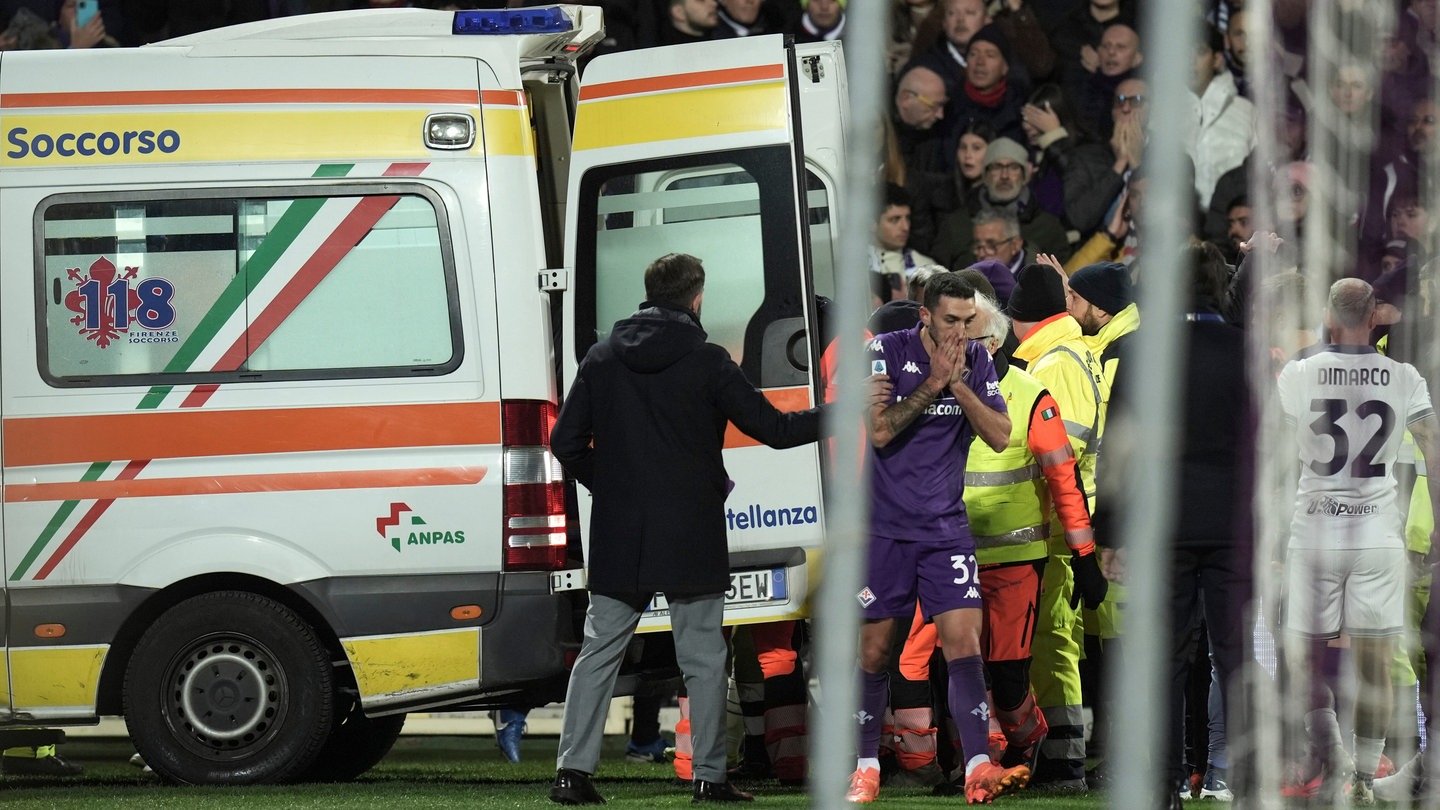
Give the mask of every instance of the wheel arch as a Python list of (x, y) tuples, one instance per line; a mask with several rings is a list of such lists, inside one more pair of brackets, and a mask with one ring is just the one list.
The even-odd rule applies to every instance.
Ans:
[(135, 649), (144, 633), (160, 616), (183, 601), (202, 594), (221, 591), (242, 591), (270, 598), (294, 611), (310, 625), (324, 644), (332, 661), (336, 663), (336, 691), (354, 688), (353, 674), (331, 622), (321, 610), (296, 590), (263, 577), (239, 572), (216, 572), (186, 578), (154, 592), (125, 620), (112, 642), (103, 666), (97, 694), (97, 714), (120, 716), (123, 712), (123, 693), (125, 673)]

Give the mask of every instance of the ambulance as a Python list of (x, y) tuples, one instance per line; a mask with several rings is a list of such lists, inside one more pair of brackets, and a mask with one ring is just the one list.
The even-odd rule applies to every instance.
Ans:
[[(547, 444), (559, 400), (587, 350), (643, 299), (642, 268), (666, 251), (692, 252), (707, 263), (706, 328), (779, 407), (801, 409), (816, 401), (816, 297), (833, 289), (832, 241), (843, 148), (845, 73), (838, 43), (797, 48), (775, 36), (609, 55), (577, 64), (604, 36), (599, 8), (560, 6), (506, 11), (367, 10), (292, 17), (200, 33), (138, 49), (0, 53), (0, 520), (4, 599), (0, 606), (0, 728), (89, 724), (120, 714), (145, 762), (174, 783), (227, 784), (353, 778), (386, 754), (409, 711), (540, 704), (560, 699), (581, 635), (588, 493), (566, 481)], [(727, 623), (802, 617), (824, 533), (817, 447), (772, 451), (733, 431), (726, 437), (732, 577)], [(667, 628), (664, 597), (656, 597), (644, 627)]]

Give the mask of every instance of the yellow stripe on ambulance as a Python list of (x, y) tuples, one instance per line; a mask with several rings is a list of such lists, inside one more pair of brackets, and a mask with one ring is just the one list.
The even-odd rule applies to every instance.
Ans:
[(342, 640), (342, 645), (349, 660), (363, 704), (368, 710), (402, 700), (412, 702), (429, 694), (439, 697), (448, 693), (474, 688), (480, 676), (480, 641), (478, 628), (465, 628), (460, 630), (410, 634), (355, 637)]
[[(46, 717), (72, 716), (85, 717), (94, 715), (101, 670), (110, 645), (79, 645), (75, 646), (15, 647), (9, 648), (9, 670), (13, 687), (11, 704), (16, 712), (42, 710)], [(0, 665), (5, 661), (0, 655)]]
[[(7, 115), (4, 119), (4, 143), (0, 147), (0, 168), (94, 165), (269, 160), (318, 160), (343, 155), (350, 159), (432, 158), (434, 153), (424, 147), (421, 136), (426, 110), (358, 110), (254, 112), (228, 112), (90, 115)], [(478, 144), (462, 154), (481, 156), (484, 148)]]
[[(788, 99), (783, 81), (760, 83), (582, 101), (581, 112), (588, 124), (583, 130), (577, 126), (576, 151), (625, 145), (751, 132), (784, 130), (788, 119)], [(677, 116), (673, 114), (679, 97), (694, 115)]]

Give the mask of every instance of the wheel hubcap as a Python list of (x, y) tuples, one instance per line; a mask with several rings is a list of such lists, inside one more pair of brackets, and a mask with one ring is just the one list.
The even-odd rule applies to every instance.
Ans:
[(172, 668), (171, 697), (175, 725), (186, 733), (180, 736), (208, 753), (239, 752), (261, 743), (272, 734), (285, 708), (284, 675), (267, 650), (255, 643), (239, 639), (223, 639), (205, 642), (195, 647)]

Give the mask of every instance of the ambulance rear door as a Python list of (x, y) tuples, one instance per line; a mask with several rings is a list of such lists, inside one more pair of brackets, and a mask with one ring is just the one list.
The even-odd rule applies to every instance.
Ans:
[[(5, 545), (3, 541), (3, 519), (0, 519), (0, 724), (12, 718), (13, 712), (9, 673), (9, 600), (8, 587), (3, 572), (9, 570), (5, 557)], [(2, 464), (0, 466), (0, 518), (3, 518), (3, 497), (5, 481)], [(3, 438), (0, 438), (0, 458), (3, 458)], [(1, 390), (4, 382), (0, 382)]]
[[(782, 410), (808, 409), (817, 400), (815, 304), (804, 189), (808, 186), (800, 136), (799, 77), (794, 49), (778, 35), (627, 52), (595, 58), (584, 72), (577, 112), (568, 199), (567, 263), (572, 269), (562, 351), (563, 373), (567, 387), (587, 351), (644, 300), (643, 271), (652, 260), (671, 251), (693, 254), (706, 264), (706, 291), (703, 321), (711, 342), (724, 346), (756, 386)], [(725, 505), (733, 576), (727, 600), (727, 624), (800, 616), (813, 581), (809, 571), (823, 539), (819, 446), (774, 451), (741, 434), (732, 424), (726, 436), (725, 465), (734, 485)], [(665, 599), (658, 595), (642, 628), (668, 628)], [(580, 488), (581, 528), (588, 542), (590, 495)]]

